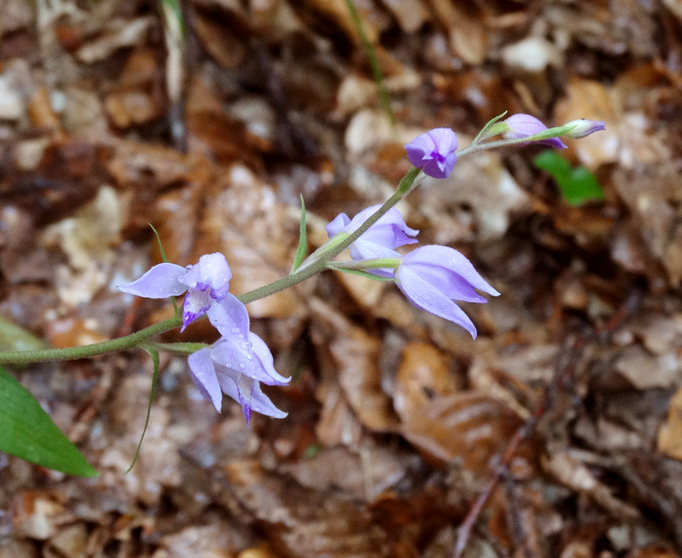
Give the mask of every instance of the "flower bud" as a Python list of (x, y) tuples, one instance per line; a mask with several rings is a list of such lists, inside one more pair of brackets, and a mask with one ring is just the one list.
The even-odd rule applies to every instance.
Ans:
[(585, 119), (579, 119), (566, 123), (563, 127), (574, 126), (565, 134), (565, 137), (576, 139), (582, 138), (597, 131), (605, 130), (605, 123), (602, 121), (596, 121)]
[(415, 167), (422, 168), (425, 174), (435, 178), (446, 178), (451, 174), (457, 158), (456, 152), (458, 143), (455, 133), (449, 128), (437, 128), (419, 136), (405, 146), (410, 163)]
[[(538, 119), (530, 115), (521, 113), (513, 115), (501, 122), (507, 125), (507, 131), (504, 132), (503, 136), (508, 139), (522, 139), (546, 131), (547, 127)], [(559, 138), (555, 137), (541, 140), (532, 141), (535, 143), (546, 145), (560, 149), (567, 148)]]

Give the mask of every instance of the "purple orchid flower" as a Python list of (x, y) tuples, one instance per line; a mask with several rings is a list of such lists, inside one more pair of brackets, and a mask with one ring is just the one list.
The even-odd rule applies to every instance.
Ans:
[[(408, 244), (416, 243), (417, 239), (409, 238), (417, 235), (419, 231), (408, 227), (399, 211), (393, 206), (388, 212), (379, 219), (361, 236), (350, 245), (350, 254), (352, 259), (356, 261), (379, 258), (390, 258), (401, 257), (395, 248)], [(351, 234), (361, 226), (367, 219), (379, 209), (382, 205), (375, 205), (360, 211), (351, 221), (345, 213), (341, 213), (325, 227), (330, 239), (341, 233)]]
[(202, 349), (189, 355), (188, 361), (193, 381), (204, 397), (213, 403), (217, 411), (221, 411), (223, 393), (240, 403), (248, 425), (253, 411), (275, 418), (285, 418), (287, 413), (279, 410), (261, 390), (260, 383), (268, 385), (287, 385), (291, 378), (284, 378), (276, 372), (272, 355), (264, 341), (255, 334), (249, 331), (249, 318), (245, 306), (237, 300), (237, 304), (230, 308), (225, 308), (223, 303), (217, 305), (225, 310), (221, 318), (222, 338), (209, 348)]
[(182, 307), (183, 321), (182, 331), (193, 321), (208, 312), (212, 323), (212, 309), (228, 297), (229, 282), (231, 278), (231, 272), (225, 257), (219, 253), (202, 255), (197, 265), (184, 267), (170, 263), (162, 263), (154, 266), (141, 277), (135, 281), (118, 287), (121, 291), (146, 298), (158, 299), (181, 295), (187, 291)]
[[(502, 135), (508, 139), (522, 139), (547, 130), (547, 127), (538, 119), (530, 115), (521, 113), (513, 115), (501, 122), (507, 125), (507, 130)], [(561, 149), (568, 147), (558, 138), (551, 138), (543, 140), (531, 142)]]
[(459, 252), (449, 247), (428, 245), (419, 248), (404, 256), (395, 274), (397, 285), (412, 304), (433, 314), (451, 321), (466, 329), (475, 340), (477, 332), (473, 322), (454, 301), (459, 301), (479, 303), (486, 303), (486, 299), (476, 293), (474, 289), (483, 291), (493, 296), (500, 294), (481, 277), (467, 258)]
[(435, 178), (446, 178), (451, 174), (457, 158), (456, 152), (458, 145), (456, 134), (448, 128), (436, 128), (419, 136), (405, 146), (408, 159), (413, 166), (423, 169), (424, 173)]

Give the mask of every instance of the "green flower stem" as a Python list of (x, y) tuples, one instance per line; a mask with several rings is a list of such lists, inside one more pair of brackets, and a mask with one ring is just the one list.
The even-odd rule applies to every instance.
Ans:
[[(127, 336), (112, 340), (85, 346), (68, 348), (24, 351), (0, 352), (0, 364), (11, 363), (22, 365), (38, 362), (75, 360), (92, 357), (137, 347), (151, 337), (182, 326), (182, 317), (176, 316), (143, 329)], [(400, 182), (398, 189), (389, 199), (354, 232), (324, 252), (320, 258), (305, 268), (265, 286), (236, 297), (244, 304), (266, 297), (291, 287), (327, 269), (327, 264), (356, 240), (390, 209), (394, 206), (416, 185), (419, 169), (411, 168)], [(154, 344), (155, 348), (165, 347), (165, 344)], [(192, 344), (184, 344), (186, 348)], [(183, 351), (182, 347), (177, 350)]]
[(136, 347), (149, 338), (176, 328), (182, 326), (182, 319), (178, 316), (163, 321), (124, 337), (90, 345), (66, 348), (25, 351), (0, 352), (0, 364), (11, 363), (22, 365), (37, 362), (74, 360), (97, 356)]
[(356, 261), (342, 261), (328, 262), (326, 266), (330, 269), (339, 270), (356, 270), (379, 269), (396, 269), (400, 264), (400, 258), (377, 258), (375, 259)]
[(148, 341), (144, 343), (145, 347), (161, 352), (171, 353), (186, 356), (204, 348), (211, 346), (204, 343), (165, 343)]
[(489, 150), (512, 145), (526, 144), (559, 137), (566, 134), (572, 130), (577, 125), (565, 126), (551, 128), (527, 137), (516, 139), (509, 139), (499, 140), (482, 143), (473, 143), (467, 147), (456, 152), (458, 158), (472, 154), (480, 151)]

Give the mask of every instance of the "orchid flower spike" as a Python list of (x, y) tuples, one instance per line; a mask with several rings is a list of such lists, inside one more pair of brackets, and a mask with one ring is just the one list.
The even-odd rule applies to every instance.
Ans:
[[(401, 246), (418, 242), (413, 237), (417, 235), (419, 231), (408, 227), (399, 211), (393, 206), (361, 236), (351, 244), (350, 249), (351, 258), (356, 261), (378, 258), (400, 257), (399, 253), (394, 250)], [(325, 228), (330, 238), (343, 233), (350, 235), (356, 230), (373, 214), (380, 209), (381, 205), (375, 205), (360, 211), (351, 221), (345, 213), (341, 213), (332, 221)]]
[(135, 281), (117, 287), (123, 292), (146, 298), (157, 299), (166, 298), (180, 295), (187, 292), (183, 303), (182, 312), (183, 322), (182, 331), (193, 321), (208, 312), (211, 319), (211, 309), (228, 297), (229, 282), (231, 278), (231, 272), (224, 255), (218, 253), (202, 255), (197, 264), (184, 267), (170, 263), (162, 263), (154, 266), (141, 277)]
[(285, 418), (287, 414), (276, 407), (268, 397), (262, 392), (260, 382), (269, 385), (287, 385), (291, 379), (280, 376), (274, 368), (274, 362), (271, 352), (263, 340), (255, 334), (249, 331), (249, 318), (246, 308), (240, 301), (223, 314), (221, 332), (224, 336), (209, 348), (204, 348), (189, 355), (188, 361), (193, 381), (203, 396), (214, 404), (217, 411), (221, 411), (223, 393), (240, 403), (248, 425), (253, 411), (275, 418)]
[(454, 301), (459, 301), (479, 303), (486, 303), (486, 299), (476, 293), (475, 288), (496, 297), (500, 294), (480, 276), (468, 259), (458, 251), (448, 247), (433, 245), (427, 245), (414, 250), (403, 258), (395, 273), (397, 285), (413, 305), (457, 324), (466, 329), (475, 339), (477, 333), (473, 322)]
[(447, 178), (451, 173), (457, 159), (456, 151), (458, 146), (457, 136), (450, 128), (436, 128), (419, 136), (405, 146), (409, 162), (415, 167), (422, 168), (424, 173), (435, 178)]
[[(540, 120), (528, 114), (516, 114), (502, 121), (502, 124), (506, 124), (507, 129), (502, 135), (507, 139), (522, 139), (544, 131), (548, 129)], [(558, 138), (550, 138), (543, 140), (531, 142), (541, 144), (561, 149), (568, 147)]]

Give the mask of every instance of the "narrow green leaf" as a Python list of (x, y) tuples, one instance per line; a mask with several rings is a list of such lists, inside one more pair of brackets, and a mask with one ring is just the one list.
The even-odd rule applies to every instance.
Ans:
[(29, 332), (10, 321), (0, 317), (0, 351), (28, 351), (48, 348), (48, 344), (43, 340), (38, 338)]
[(154, 226), (150, 223), (149, 224), (149, 225), (156, 237), (161, 257), (163, 262), (166, 263), (169, 261), (167, 257), (161, 241), (159, 233), (157, 231)]
[(149, 396), (147, 413), (142, 434), (130, 466), (124, 474), (128, 474), (132, 469), (136, 462), (145, 436), (150, 418), (153, 398), (158, 377), (160, 362), (158, 350), (148, 347), (141, 347), (145, 349), (152, 359), (154, 367), (151, 387)]
[(568, 204), (575, 207), (591, 201), (603, 200), (604, 196), (600, 185), (596, 178), (588, 169), (583, 166), (572, 168), (569, 162), (556, 151), (548, 150), (541, 153), (533, 160), (536, 167), (549, 173), (558, 185), (563, 197)]
[(0, 367), (0, 450), (41, 466), (76, 476), (93, 477), (99, 474), (85, 459), (80, 452), (59, 429), (33, 396), (14, 378)]
[(184, 36), (185, 30), (184, 20), (179, 0), (161, 0), (162, 5), (166, 18), (170, 19), (172, 17), (177, 21), (178, 27), (181, 32)]
[[(476, 145), (483, 138), (486, 133), (490, 131), (493, 126), (500, 120), (505, 117), (508, 111), (504, 111), (503, 113), (499, 115), (488, 121), (480, 131), (470, 145)], [(498, 134), (493, 133), (484, 137), (488, 138)]]
[(307, 250), (307, 236), (306, 217), (306, 213), (303, 196), (300, 196), (301, 204), (301, 208), (300, 231), (298, 247), (290, 273), (294, 273), (304, 261)]
[[(165, 264), (169, 262), (161, 241), (160, 236), (154, 226), (150, 223), (148, 223), (150, 227), (153, 231), (155, 235), (157, 240), (158, 246), (162, 260)], [(178, 304), (176, 298), (178, 297), (172, 297), (172, 303), (174, 308), (175, 316), (179, 316), (179, 309)]]
[(369, 62), (373, 77), (376, 84), (380, 102), (384, 111), (392, 125), (395, 125), (396, 119), (390, 104), (390, 97), (385, 85), (384, 78), (376, 52), (366, 33), (356, 6), (354, 0), (345, 0), (347, 6), (349, 10), (353, 23), (362, 43)]

